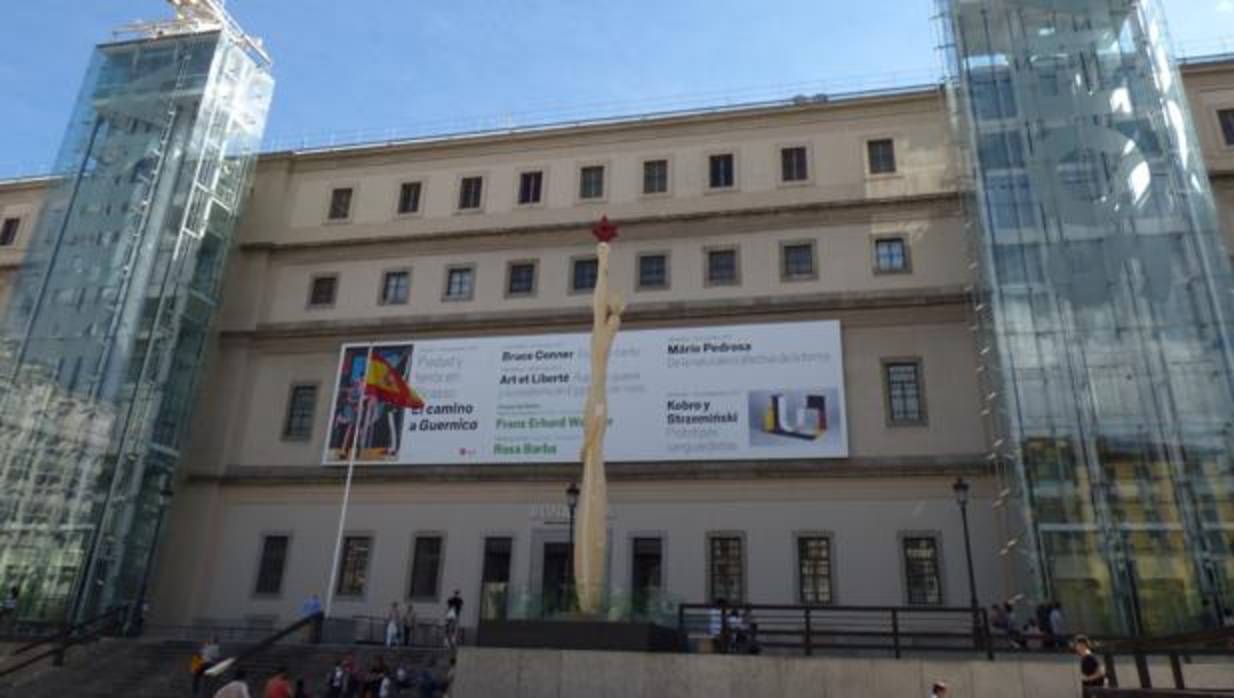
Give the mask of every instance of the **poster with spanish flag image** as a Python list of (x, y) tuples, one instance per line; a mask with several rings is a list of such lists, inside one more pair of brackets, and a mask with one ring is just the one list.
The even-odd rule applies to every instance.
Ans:
[(355, 346), (346, 346), (337, 381), (327, 451), (327, 461), (346, 462), (351, 458), (354, 447), (357, 462), (396, 462), (404, 432), (405, 410), (423, 408), (424, 402), (408, 381), (413, 351), (413, 344), (371, 346)]

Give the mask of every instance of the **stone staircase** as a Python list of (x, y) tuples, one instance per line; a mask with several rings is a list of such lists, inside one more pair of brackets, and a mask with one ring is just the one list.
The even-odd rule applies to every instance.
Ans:
[[(91, 644), (70, 649), (63, 667), (30, 667), (0, 681), (0, 698), (184, 698), (192, 695), (189, 660), (197, 645), (183, 641), (162, 641), (103, 639)], [(428, 669), (441, 679), (447, 671), (448, 655), (441, 649), (335, 645), (275, 644), (243, 663), (251, 693), (259, 697), (266, 681), (279, 666), (286, 667), (294, 685), (296, 679), (303, 678), (311, 696), (326, 696), (325, 679), (336, 661), (351, 653), (358, 667), (366, 670), (379, 655), (391, 669), (402, 664), (415, 671)], [(225, 680), (203, 677), (201, 695), (209, 698)], [(249, 645), (223, 644), (223, 657), (233, 656)]]

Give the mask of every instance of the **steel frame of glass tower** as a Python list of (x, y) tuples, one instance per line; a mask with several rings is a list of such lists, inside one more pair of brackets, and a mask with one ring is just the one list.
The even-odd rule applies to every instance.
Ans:
[(57, 161), (57, 177), (47, 196), (3, 324), (0, 355), (0, 585), (21, 589), (19, 617), (47, 619), (80, 618), (125, 602), (138, 614), (168, 489), (180, 455), (232, 234), (250, 186), (273, 89), (268, 58), (229, 22), (209, 29), (98, 45), (88, 70)]
[(969, 186), (971, 239), (978, 277), (974, 296), (988, 411), (997, 433), (992, 456), (1001, 465), (1008, 536), (1006, 548), (1019, 590), (1031, 599), (1061, 601), (1074, 628), (1154, 634), (1195, 627), (1205, 600), (1216, 610), (1234, 603), (1234, 468), (1231, 461), (1234, 385), (1230, 317), (1234, 277), (1220, 233), (1209, 182), (1177, 69), (1171, 60), (1164, 18), (1155, 0), (938, 0), (953, 124)]

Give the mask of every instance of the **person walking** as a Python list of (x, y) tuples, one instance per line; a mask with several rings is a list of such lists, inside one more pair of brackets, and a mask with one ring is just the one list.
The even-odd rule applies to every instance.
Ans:
[(404, 646), (410, 647), (413, 643), (415, 625), (416, 619), (413, 602), (407, 601), (406, 608), (402, 619), (403, 633), (402, 638)]
[(399, 636), (401, 625), (401, 615), (397, 600), (391, 604), (391, 606), (386, 616), (385, 629), (385, 647), (392, 648), (399, 644)]
[(223, 686), (214, 694), (213, 698), (251, 698), (251, 696), (246, 681), (246, 673), (244, 669), (237, 669), (234, 674), (232, 680)]
[(1094, 687), (1104, 687), (1106, 683), (1106, 678), (1104, 670), (1098, 658), (1092, 653), (1089, 638), (1084, 635), (1077, 635), (1073, 643), (1074, 651), (1080, 658), (1081, 684), (1083, 689)]
[(0, 604), (0, 623), (7, 619), (11, 622), (15, 623), (20, 591), (19, 586), (13, 585), (9, 589), (3, 600)]
[(280, 666), (276, 670), (274, 674), (266, 683), (263, 693), (263, 698), (293, 698), (292, 688), (285, 668)]

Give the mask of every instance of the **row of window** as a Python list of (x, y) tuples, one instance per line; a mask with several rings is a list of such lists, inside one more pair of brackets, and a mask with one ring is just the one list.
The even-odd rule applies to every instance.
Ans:
[[(938, 539), (932, 534), (901, 536), (900, 541), (906, 603), (914, 605), (942, 605), (944, 601)], [(748, 582), (744, 537), (732, 534), (715, 534), (707, 536), (707, 592), (709, 600), (739, 603), (747, 600)], [(812, 605), (825, 605), (835, 603), (832, 536), (803, 534), (795, 536), (797, 603)], [(406, 598), (417, 601), (437, 601), (440, 597), (442, 568), (444, 556), (444, 537), (438, 534), (416, 535), (414, 540)], [(373, 544), (372, 536), (346, 536), (343, 541), (335, 593), (342, 597), (363, 597), (367, 587)], [(630, 590), (634, 596), (663, 588), (663, 540), (658, 537), (641, 537), (631, 540), (631, 567)], [(290, 543), (288, 535), (266, 535), (263, 540), (255, 588), (256, 596), (274, 596), (281, 593)], [(502, 537), (499, 547), (492, 545), (493, 539), (486, 540), (486, 552), (495, 547), (505, 550), (505, 570), (485, 569), (486, 581), (491, 577), (509, 578), (509, 555), (512, 539)], [(494, 566), (486, 554), (485, 568)], [(546, 585), (554, 580), (542, 579)]]
[[(882, 366), (886, 423), (890, 426), (925, 426), (927, 421), (922, 362), (918, 357), (883, 359)], [(318, 384), (298, 383), (291, 386), (282, 431), (282, 439), (292, 441), (307, 441), (312, 439), (318, 395)]]
[[(708, 190), (718, 191), (735, 189), (737, 181), (737, 165), (735, 152), (708, 154), (706, 164)], [(809, 182), (810, 176), (809, 151), (805, 145), (780, 148), (780, 182), (788, 184)], [(606, 198), (607, 166), (602, 164), (588, 164), (579, 166), (577, 196), (580, 201), (600, 201)], [(643, 160), (641, 190), (644, 196), (664, 195), (669, 193), (670, 177), (670, 161), (665, 158)], [(867, 168), (871, 175), (895, 174), (897, 165), (893, 138), (867, 140)], [(518, 173), (517, 206), (535, 206), (543, 203), (545, 170), (527, 170)], [(483, 208), (485, 179), (483, 175), (470, 175), (459, 178), (456, 209), (460, 211), (475, 211)], [(421, 210), (424, 180), (402, 182), (400, 186), (396, 204), (397, 213), (404, 216), (418, 214)], [(346, 221), (351, 218), (355, 192), (354, 187), (338, 187), (331, 190), (327, 219), (331, 221)]]
[[(780, 250), (780, 275), (782, 282), (817, 279), (817, 255), (813, 240), (782, 243)], [(705, 249), (704, 282), (707, 287), (740, 285), (740, 267), (739, 248), (735, 246), (716, 246)], [(910, 271), (907, 243), (903, 236), (884, 236), (873, 239), (873, 272), (881, 274), (906, 273)], [(635, 287), (639, 291), (668, 290), (670, 282), (669, 254), (662, 252), (648, 252), (637, 255)], [(535, 296), (537, 286), (538, 261), (529, 259), (510, 261), (506, 269), (505, 296), (511, 298)], [(468, 301), (474, 297), (476, 269), (475, 264), (455, 264), (447, 267), (442, 296), (445, 301)], [(400, 269), (383, 272), (378, 293), (378, 303), (382, 305), (401, 305), (410, 302), (411, 270)], [(571, 261), (568, 283), (571, 292), (586, 292), (594, 289), (598, 274), (598, 260), (593, 256), (580, 256)], [(311, 279), (307, 305), (314, 309), (333, 307), (337, 298), (338, 274), (320, 274)]]

